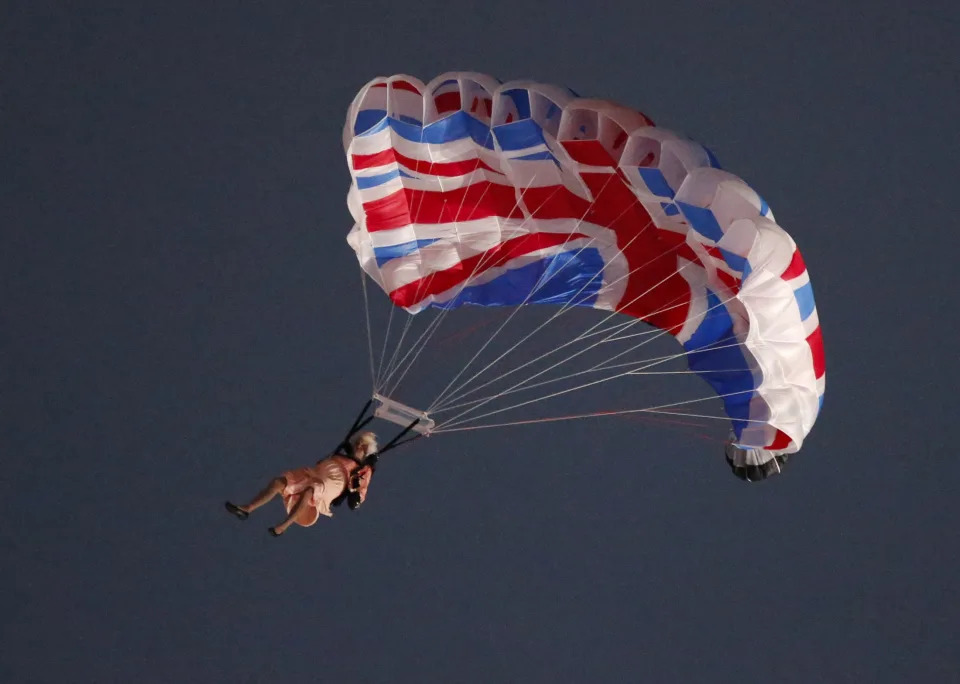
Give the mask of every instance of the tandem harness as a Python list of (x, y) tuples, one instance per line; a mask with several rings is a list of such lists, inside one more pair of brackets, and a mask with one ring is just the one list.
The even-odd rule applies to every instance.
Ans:
[(331, 502), (331, 506), (339, 506), (347, 499), (349, 509), (354, 510), (360, 505), (360, 496), (354, 483), (355, 472), (368, 465), (375, 473), (376, 465), (383, 454), (393, 449), (421, 438), (424, 433), (419, 433), (411, 437), (404, 438), (421, 422), (422, 418), (417, 417), (384, 446), (362, 460), (356, 457), (350, 440), (377, 416), (375, 414), (367, 415), (375, 399), (369, 399), (355, 420), (344, 438), (332, 454), (348, 458), (356, 464), (356, 469), (348, 474), (350, 481), (341, 494)]

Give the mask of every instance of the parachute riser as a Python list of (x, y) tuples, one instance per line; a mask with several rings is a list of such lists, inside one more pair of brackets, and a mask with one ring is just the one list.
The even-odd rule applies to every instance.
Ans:
[[(434, 421), (424, 412), (412, 408), (382, 395), (376, 394), (366, 403), (337, 449), (349, 454), (352, 448), (350, 443), (351, 439), (375, 418), (379, 418), (405, 427), (382, 448), (376, 452), (379, 456), (388, 451), (416, 440), (424, 436), (428, 436), (435, 425)], [(366, 415), (374, 403), (378, 404), (371, 415)], [(419, 433), (410, 438), (402, 439), (412, 431)], [(408, 423), (409, 418), (413, 419)]]

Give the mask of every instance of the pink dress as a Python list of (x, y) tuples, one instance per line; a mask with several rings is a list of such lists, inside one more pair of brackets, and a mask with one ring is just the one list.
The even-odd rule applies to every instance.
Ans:
[[(298, 515), (294, 522), (302, 526), (312, 526), (321, 515), (332, 517), (331, 503), (346, 490), (349, 474), (357, 467), (352, 460), (339, 456), (332, 456), (319, 462), (313, 466), (293, 470), (282, 473), (287, 483), (282, 492), (283, 502), (288, 514), (293, 510), (302, 496), (310, 497), (307, 505)], [(369, 467), (364, 467), (356, 472), (361, 477), (359, 489), (362, 501), (365, 497), (372, 471)]]

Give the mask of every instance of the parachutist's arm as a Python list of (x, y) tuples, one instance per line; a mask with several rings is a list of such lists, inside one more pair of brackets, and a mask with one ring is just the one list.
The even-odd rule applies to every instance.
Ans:
[(359, 500), (361, 503), (365, 500), (367, 492), (373, 473), (373, 469), (369, 466), (364, 466), (355, 472), (351, 478), (351, 490), (356, 491), (359, 495)]

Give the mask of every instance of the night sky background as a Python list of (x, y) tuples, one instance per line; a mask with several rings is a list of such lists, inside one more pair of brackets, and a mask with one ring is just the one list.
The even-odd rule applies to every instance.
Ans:
[[(5, 2), (0, 17), (0, 284), (0, 555), (0, 682), (228, 682), (323, 681), (357, 682), (935, 682), (960, 681), (960, 551), (955, 389), (958, 382), (956, 163), (960, 149), (960, 7), (955, 2), (747, 3), (569, 3), (516, 0), (479, 3), (284, 3)], [(278, 503), (242, 524), (226, 516), (221, 502), (244, 499), (279, 471), (311, 463), (337, 443), (369, 392), (362, 303), (344, 196), (350, 183), (340, 139), (345, 112), (355, 92), (374, 76), (407, 72), (423, 80), (456, 68), (559, 84), (645, 110), (656, 122), (699, 140), (763, 195), (803, 251), (814, 285), (827, 354), (827, 400), (814, 430), (782, 476), (754, 485), (731, 477), (718, 446), (726, 431), (720, 422), (689, 430), (650, 421), (612, 418), (435, 436), (385, 456), (364, 507), (273, 540), (264, 529), (282, 518)], [(576, 394), (558, 401), (557, 412), (577, 411)]]

